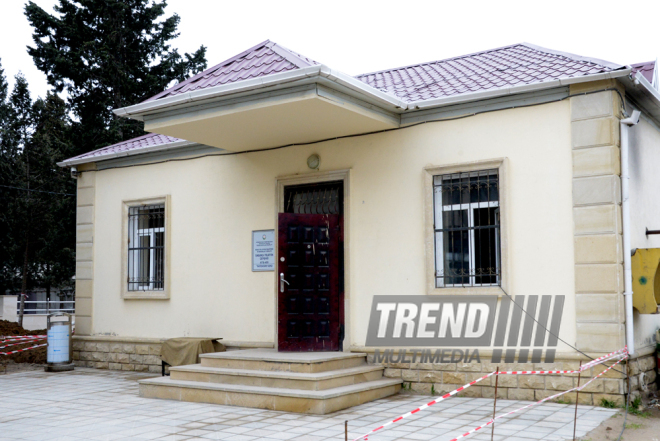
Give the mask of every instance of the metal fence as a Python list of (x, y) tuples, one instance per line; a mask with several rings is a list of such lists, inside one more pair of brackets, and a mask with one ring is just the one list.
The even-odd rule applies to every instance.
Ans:
[[(24, 314), (49, 314), (55, 312), (64, 312), (72, 314), (75, 312), (75, 301), (55, 300), (47, 301), (24, 301)], [(20, 301), (17, 301), (17, 314), (20, 314)]]

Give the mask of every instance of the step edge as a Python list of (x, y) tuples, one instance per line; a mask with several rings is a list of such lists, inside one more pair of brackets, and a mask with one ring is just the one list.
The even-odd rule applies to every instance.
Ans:
[(171, 387), (212, 390), (228, 392), (275, 396), (281, 396), (306, 399), (312, 399), (323, 400), (356, 393), (402, 384), (403, 381), (399, 379), (384, 379), (371, 381), (319, 391), (313, 391), (298, 389), (292, 389), (272, 388), (256, 386), (235, 385), (219, 383), (198, 382), (183, 380), (172, 380), (168, 377), (161, 377), (154, 379), (137, 380), (140, 385)]
[[(199, 358), (217, 359), (262, 362), (270, 362), (286, 364), (317, 364), (335, 361), (357, 358), (366, 358), (368, 353), (349, 353), (341, 357), (337, 357), (325, 359), (313, 360), (303, 360), (299, 361), (293, 360), (284, 360), (267, 356), (260, 358), (256, 358), (244, 356), (234, 356), (233, 353), (238, 351), (230, 351), (226, 352), (220, 352), (200, 354)], [(227, 356), (227, 354), (232, 354), (231, 356)]]
[(244, 369), (222, 368), (203, 366), (199, 364), (184, 366), (170, 367), (170, 371), (192, 373), (199, 373), (238, 376), (260, 377), (308, 381), (319, 381), (379, 371), (384, 371), (385, 367), (381, 366), (368, 365), (315, 373), (304, 373), (285, 371), (273, 371)]

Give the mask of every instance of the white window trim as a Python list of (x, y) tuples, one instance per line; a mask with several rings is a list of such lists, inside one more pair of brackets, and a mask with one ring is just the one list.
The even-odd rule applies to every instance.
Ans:
[[(143, 229), (137, 228), (136, 237), (140, 238), (143, 237), (149, 237), (149, 245), (150, 249), (149, 254), (149, 271), (152, 276), (156, 273), (156, 259), (154, 247), (156, 246), (156, 233), (161, 233), (165, 232), (165, 227), (161, 228), (153, 228)], [(151, 281), (147, 283), (138, 283), (139, 289), (131, 291), (160, 291), (163, 289), (158, 289), (154, 287), (155, 283)], [(131, 271), (133, 278), (139, 270), (140, 261), (133, 261), (134, 268)], [(164, 204), (155, 204), (159, 206)], [(128, 233), (131, 233), (130, 228)], [(163, 260), (165, 257), (163, 254)]]
[[(426, 290), (429, 295), (473, 294), (486, 295), (501, 295), (508, 290), (509, 279), (508, 274), (508, 230), (509, 226), (508, 213), (509, 206), (508, 201), (508, 191), (507, 158), (496, 158), (496, 159), (440, 166), (430, 166), (424, 168), (425, 233), (426, 265)], [(501, 283), (497, 285), (451, 285), (440, 287), (436, 287), (436, 254), (435, 231), (434, 225), (435, 217), (434, 190), (434, 176), (459, 173), (484, 171), (489, 169), (497, 169), (499, 181), (499, 200), (496, 204), (500, 207), (500, 261)], [(487, 203), (473, 203), (471, 204), (462, 204), (455, 208), (482, 205)], [(470, 258), (474, 260), (474, 253), (470, 252)]]
[[(121, 291), (123, 299), (169, 299), (170, 295), (171, 273), (170, 269), (171, 231), (171, 199), (169, 195), (135, 200), (122, 201), (122, 229), (121, 254), (122, 258), (121, 283), (122, 289)], [(132, 207), (144, 206), (145, 205), (164, 205), (165, 216), (164, 221), (164, 227), (150, 230), (153, 232), (164, 231), (165, 235), (164, 260), (164, 283), (162, 289), (153, 289), (153, 282), (148, 289), (132, 290), (128, 290), (128, 279), (129, 275), (128, 262), (128, 253), (130, 232), (129, 219), (129, 209)], [(155, 239), (155, 234), (150, 234), (152, 246)], [(150, 261), (152, 266), (156, 264), (152, 254)]]
[[(475, 276), (468, 276), (469, 284), (445, 284), (443, 278), (437, 276), (438, 268), (444, 267), (444, 255), (437, 252), (443, 249), (443, 236), (437, 234), (437, 230), (443, 228), (443, 219), (436, 210), (434, 213), (435, 255), (436, 287), (439, 288), (477, 286), (499, 286), (501, 275), (496, 276), (498, 282), (490, 284), (478, 284), (474, 282)], [(497, 201), (481, 202), (476, 202), (464, 204), (442, 205), (442, 201), (438, 207), (437, 195), (434, 195), (434, 210), (441, 208), (443, 212), (460, 211), (464, 210), (467, 211), (468, 223), (469, 227), (474, 227), (474, 208), (487, 208), (500, 207), (499, 196)], [(475, 264), (475, 232), (472, 228), (469, 233), (470, 234), (469, 245), (469, 272), (471, 275)], [(495, 265), (499, 267), (500, 255), (499, 251), (496, 255), (497, 261)], [(495, 235), (496, 247), (499, 247), (499, 236)], [(485, 169), (477, 172), (470, 172), (470, 176), (477, 175)], [(443, 175), (434, 175), (434, 178), (440, 176), (440, 177), (452, 174), (447, 174)], [(434, 182), (434, 193), (437, 186)], [(499, 187), (499, 176), (498, 178), (498, 189)]]

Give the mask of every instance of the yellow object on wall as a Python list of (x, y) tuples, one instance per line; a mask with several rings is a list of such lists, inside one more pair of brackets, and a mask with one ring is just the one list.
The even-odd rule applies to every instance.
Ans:
[(642, 314), (653, 314), (657, 312), (660, 301), (660, 248), (655, 248), (651, 249), (637, 249), (632, 257), (633, 299), (633, 306)]

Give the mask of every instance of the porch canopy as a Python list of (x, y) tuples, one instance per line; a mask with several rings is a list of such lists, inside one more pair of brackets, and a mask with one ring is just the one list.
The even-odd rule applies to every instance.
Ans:
[(283, 145), (303, 143), (344, 136), (372, 132), (399, 127), (399, 115), (408, 105), (396, 97), (378, 90), (353, 77), (336, 71), (269, 41), (266, 41), (163, 92), (142, 103), (114, 110), (117, 115), (145, 121), (145, 131), (174, 137), (231, 151), (259, 150)]

